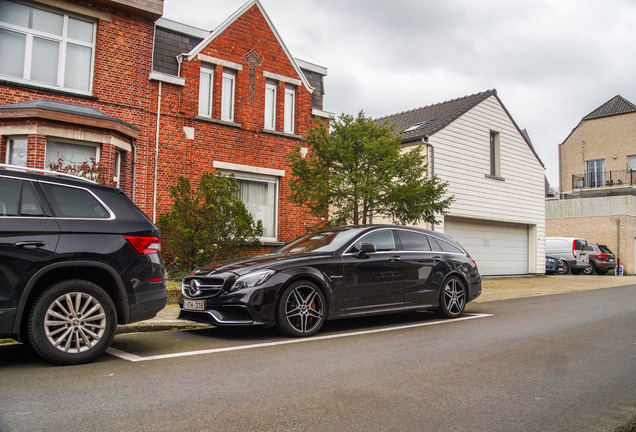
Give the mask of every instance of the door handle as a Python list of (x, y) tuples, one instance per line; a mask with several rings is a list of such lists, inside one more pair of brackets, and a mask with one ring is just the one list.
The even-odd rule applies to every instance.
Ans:
[(430, 260), (434, 262), (436, 262), (436, 263), (441, 261), (441, 256), (433, 256)]
[(46, 242), (44, 241), (21, 241), (16, 243), (13, 245), (17, 247), (30, 248), (34, 248), (41, 247), (45, 246)]
[(401, 261), (401, 257), (399, 256), (393, 256), (388, 259), (389, 262), (397, 262)]

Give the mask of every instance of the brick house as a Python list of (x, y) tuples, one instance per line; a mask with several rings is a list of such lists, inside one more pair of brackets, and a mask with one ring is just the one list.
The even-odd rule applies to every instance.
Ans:
[(448, 183), (448, 193), (455, 197), (447, 215), (437, 217), (441, 223), (427, 227), (449, 234), (459, 241), (477, 262), (481, 274), (490, 276), (526, 274), (541, 274), (545, 272), (545, 191), (544, 166), (534, 149), (527, 133), (519, 128), (497, 94), (496, 89), (376, 119), (379, 123), (387, 122), (393, 125), (396, 133), (401, 133), (404, 149), (423, 142), (429, 165), (429, 175), (435, 175)]
[(141, 182), (137, 183), (135, 177), (144, 178), (149, 137), (148, 124), (152, 123), (150, 75), (154, 22), (163, 12), (162, 0), (131, 0), (90, 2), (40, 0), (32, 3), (3, 1), (0, 7), (0, 101), (0, 162), (43, 169), (62, 155), (67, 161), (78, 162), (94, 158), (105, 167), (108, 181), (120, 187), (135, 199), (146, 186)]
[(239, 184), (240, 196), (248, 209), (264, 226), (263, 243), (268, 247), (292, 240), (316, 223), (306, 210), (292, 204), (286, 198), (290, 191), (288, 184), (289, 178), (288, 155), (302, 145), (304, 135), (315, 117), (328, 119), (328, 114), (322, 110), (323, 80), (326, 69), (292, 57), (260, 3), (251, 0), (210, 33), (165, 19), (157, 21), (153, 62), (152, 83), (154, 111), (160, 113), (161, 121), (155, 134), (158, 151), (157, 184), (152, 193), (145, 196), (145, 208), (153, 208), (152, 215), (168, 211), (173, 203), (167, 192), (182, 174), (196, 184), (203, 173), (211, 171), (234, 175)]
[(7, 1), (0, 4), (0, 54), (4, 60), (0, 66), (0, 163), (47, 169), (60, 156), (73, 163), (95, 158), (106, 170), (107, 178), (124, 190), (154, 220), (172, 207), (168, 189), (184, 174), (196, 184), (204, 171), (232, 172), (239, 181), (241, 197), (254, 216), (265, 223), (264, 243), (274, 245), (291, 240), (315, 222), (308, 212), (289, 203), (287, 155), (298, 148), (313, 118), (329, 118), (322, 106), (324, 68), (292, 57), (259, 1), (250, 1), (212, 32), (161, 19), (164, 3), (160, 0), (100, 0), (96, 2), (39, 0), (31, 3)]
[(634, 253), (636, 246), (636, 105), (619, 96), (615, 96), (583, 118), (559, 147), (560, 190), (562, 199), (546, 201), (547, 236), (576, 236), (584, 238), (590, 243), (606, 244), (614, 253), (619, 253), (627, 275), (636, 272), (636, 258)]

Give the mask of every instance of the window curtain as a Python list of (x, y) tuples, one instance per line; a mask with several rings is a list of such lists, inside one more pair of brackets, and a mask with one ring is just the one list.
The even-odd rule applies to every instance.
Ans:
[(237, 179), (239, 187), (239, 197), (253, 217), (255, 221), (261, 220), (263, 224), (263, 237), (275, 238), (276, 234), (275, 226), (276, 210), (276, 183), (271, 183)]

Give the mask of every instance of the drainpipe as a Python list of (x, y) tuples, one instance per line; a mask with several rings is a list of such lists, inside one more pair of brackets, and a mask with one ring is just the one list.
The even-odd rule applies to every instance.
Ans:
[[(422, 139), (422, 143), (426, 145), (429, 150), (430, 148), (430, 166), (431, 178), (434, 177), (434, 149), (433, 145), (428, 142), (428, 135), (425, 135)], [(435, 223), (431, 223), (431, 230), (435, 232)]]
[(131, 199), (134, 203), (135, 201), (135, 188), (136, 182), (135, 184), (136, 172), (136, 160), (137, 152), (135, 140), (134, 138), (131, 139), (132, 151), (132, 177), (131, 182), (132, 186), (131, 191)]
[(160, 126), (161, 105), (162, 91), (162, 83), (163, 82), (159, 81), (158, 93), (157, 110), (157, 122), (156, 126), (155, 149), (154, 172), (153, 206), (153, 223), (156, 223), (157, 203), (157, 184), (158, 166), (159, 148)]

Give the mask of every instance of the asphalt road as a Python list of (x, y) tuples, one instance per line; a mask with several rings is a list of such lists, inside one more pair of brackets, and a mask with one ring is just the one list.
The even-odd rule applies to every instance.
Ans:
[(22, 345), (0, 346), (0, 431), (343, 431), (603, 431), (636, 415), (636, 285), (619, 288), (470, 304), (464, 320), (438, 320), (426, 313), (332, 322), (312, 340), (284, 339), (265, 329), (216, 329), (117, 335), (111, 353), (88, 365), (65, 367), (47, 365)]

